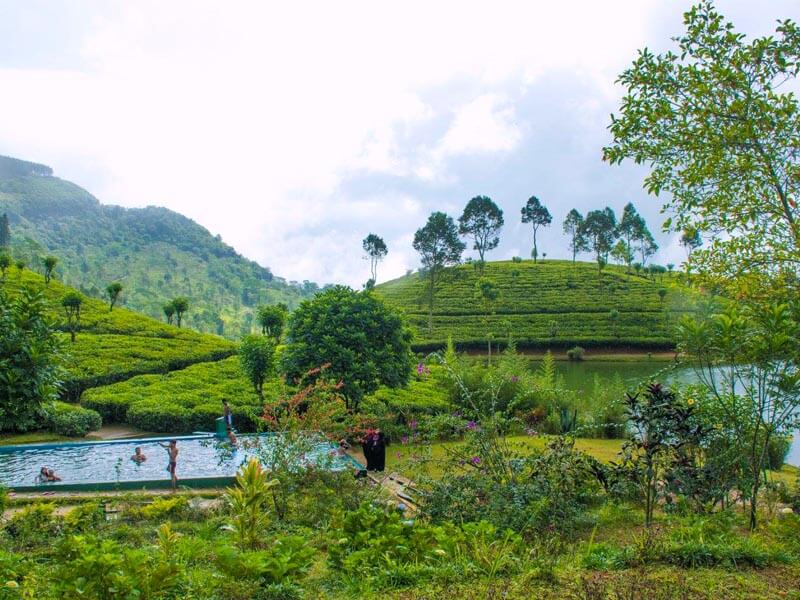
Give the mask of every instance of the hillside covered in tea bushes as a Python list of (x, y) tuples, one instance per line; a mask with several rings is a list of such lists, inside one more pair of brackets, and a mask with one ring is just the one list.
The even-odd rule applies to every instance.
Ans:
[(70, 342), (61, 300), (69, 292), (75, 291), (54, 278), (47, 284), (41, 275), (12, 266), (8, 271), (2, 286), (11, 297), (18, 294), (23, 287), (41, 291), (46, 301), (49, 313), (62, 331), (63, 351), (62, 364), (66, 372), (64, 379), (64, 396), (75, 400), (85, 389), (124, 380), (136, 375), (148, 373), (163, 373), (201, 362), (220, 360), (235, 353), (235, 343), (217, 336), (201, 333), (163, 323), (127, 309), (116, 307), (110, 312), (108, 303), (84, 296), (75, 342)]
[[(522, 348), (567, 348), (571, 346), (652, 349), (667, 349), (674, 345), (672, 327), (678, 315), (692, 308), (688, 291), (678, 283), (678, 275), (671, 273), (653, 275), (628, 273), (624, 267), (607, 265), (600, 273), (595, 263), (548, 260), (537, 262), (526, 260), (487, 262), (481, 276), (475, 264), (466, 264), (444, 270), (436, 285), (431, 330), (428, 321), (428, 278), (417, 272), (375, 287), (388, 305), (405, 313), (415, 332), (414, 344), (417, 350), (443, 346), (450, 335), (458, 347), (482, 349), (489, 334), (496, 341), (504, 342), (511, 338)], [(482, 277), (494, 283), (499, 294), (489, 305), (476, 295), (476, 284)]]

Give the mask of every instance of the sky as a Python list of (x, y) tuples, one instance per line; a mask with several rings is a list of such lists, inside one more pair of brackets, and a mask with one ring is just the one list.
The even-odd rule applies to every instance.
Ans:
[[(674, 47), (669, 38), (682, 33), (682, 14), (692, 3), (682, 0), (597, 0), (552, 2), (384, 1), (255, 2), (68, 0), (0, 0), (0, 153), (50, 165), (58, 176), (83, 186), (104, 203), (133, 207), (160, 205), (187, 215), (249, 257), (289, 280), (363, 285), (370, 273), (360, 242), (371, 231), (385, 238), (390, 252), (378, 269), (379, 283), (420, 267), (411, 239), (432, 211), (443, 210), (456, 219), (472, 196), (489, 195), (506, 213), (500, 246), (486, 255), (489, 260), (531, 255), (531, 227), (520, 222), (520, 209), (533, 194), (550, 209), (554, 223), (538, 235), (539, 252), (550, 258), (566, 258), (569, 252), (560, 225), (572, 207), (584, 213), (610, 205), (618, 213), (631, 201), (647, 220), (661, 248), (654, 261), (679, 264), (684, 257), (675, 235), (661, 232), (663, 199), (649, 197), (641, 187), (645, 169), (631, 165), (611, 166), (601, 161), (602, 147), (610, 141), (607, 127), (624, 91), (614, 81), (644, 46), (660, 52)], [(755, 37), (773, 32), (778, 18), (800, 20), (798, 0), (719, 0), (716, 5), (744, 33)]]

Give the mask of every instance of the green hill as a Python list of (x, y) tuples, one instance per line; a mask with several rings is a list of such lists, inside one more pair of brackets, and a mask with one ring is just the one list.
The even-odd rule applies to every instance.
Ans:
[[(520, 262), (506, 261), (490, 262), (485, 265), (484, 277), (494, 280), (500, 295), (490, 308), (490, 314), (476, 296), (475, 287), (480, 275), (474, 265), (461, 265), (446, 270), (436, 288), (434, 304), (432, 330), (428, 326), (428, 296), (427, 279), (418, 272), (377, 286), (376, 290), (389, 305), (405, 313), (415, 332), (414, 344), (417, 349), (430, 349), (445, 344), (449, 336), (461, 348), (484, 348), (489, 333), (494, 340), (506, 341), (510, 336), (520, 347), (533, 348), (583, 346), (652, 349), (672, 347), (673, 343), (671, 328), (677, 315), (689, 309), (688, 293), (677, 282), (677, 276), (669, 274), (653, 278), (626, 273), (623, 267), (607, 266), (600, 275), (596, 264), (553, 260), (537, 263), (528, 260)], [(659, 292), (662, 288), (667, 291), (662, 302)]]
[(158, 319), (162, 318), (161, 306), (174, 296), (187, 296), (192, 307), (186, 317), (189, 327), (234, 338), (250, 331), (253, 320), (252, 309), (259, 304), (284, 302), (292, 306), (318, 289), (314, 283), (290, 284), (254, 262), (246, 259), (194, 221), (164, 208), (153, 207), (130, 209), (102, 204), (88, 192), (73, 184), (53, 176), (50, 167), (0, 156), (0, 215), (7, 213), (10, 222), (12, 255), (25, 260), (32, 268), (39, 268), (42, 255), (52, 254), (60, 258), (55, 276), (90, 296), (101, 297), (107, 284), (119, 280), (124, 286), (122, 302), (131, 308)]
[[(111, 313), (107, 304), (99, 300), (86, 297), (82, 305), (80, 323), (75, 343), (70, 343), (68, 333), (63, 333), (65, 353), (63, 364), (66, 371), (64, 396), (75, 400), (85, 389), (128, 379), (133, 376), (148, 373), (162, 373), (182, 368), (195, 363), (220, 360), (235, 353), (235, 344), (218, 336), (200, 333), (166, 324), (118, 306)], [(64, 313), (60, 303), (63, 296), (72, 289), (55, 280), (46, 285), (42, 276), (27, 270), (21, 272), (15, 267), (11, 267), (1, 285), (13, 296), (24, 286), (42, 290), (47, 301), (50, 313), (62, 330), (66, 330)]]

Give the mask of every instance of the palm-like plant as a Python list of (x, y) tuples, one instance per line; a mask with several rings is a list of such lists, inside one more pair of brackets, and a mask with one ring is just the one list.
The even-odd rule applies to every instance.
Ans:
[(226, 491), (225, 497), (231, 516), (231, 522), (225, 528), (235, 534), (238, 547), (243, 550), (252, 549), (258, 546), (260, 533), (265, 529), (269, 521), (267, 506), (271, 498), (270, 489), (279, 484), (277, 479), (268, 480), (266, 472), (257, 460), (251, 458), (249, 462), (237, 473), (235, 486)]

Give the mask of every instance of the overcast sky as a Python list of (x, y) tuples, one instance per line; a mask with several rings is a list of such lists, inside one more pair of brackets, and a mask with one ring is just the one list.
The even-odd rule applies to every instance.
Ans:
[[(609, 205), (618, 212), (631, 200), (646, 217), (662, 248), (655, 261), (679, 263), (683, 256), (674, 239), (660, 232), (660, 202), (642, 191), (642, 169), (610, 166), (600, 160), (611, 112), (617, 111), (621, 90), (613, 81), (643, 47), (664, 51), (682, 30), (682, 13), (691, 2), (670, 0), (519, 2), (379, 2), (334, 2), (70, 1), (0, 0), (0, 153), (49, 164), (59, 176), (84, 186), (104, 203), (128, 206), (162, 205), (189, 216), (248, 256), (288, 279), (361, 285), (369, 276), (368, 263), (362, 259), (361, 240), (371, 231), (385, 238), (390, 253), (377, 272), (382, 282), (420, 265), (410, 241), (433, 210), (445, 210), (456, 219), (471, 196), (488, 194), (505, 212), (506, 226), (491, 259), (530, 256), (531, 229), (519, 222), (520, 208), (532, 194), (538, 196), (553, 214), (553, 226), (540, 237), (539, 249), (550, 257), (568, 256), (560, 224), (571, 207), (585, 212)], [(776, 19), (800, 19), (798, 0), (725, 0), (716, 6), (749, 36), (773, 32)]]

